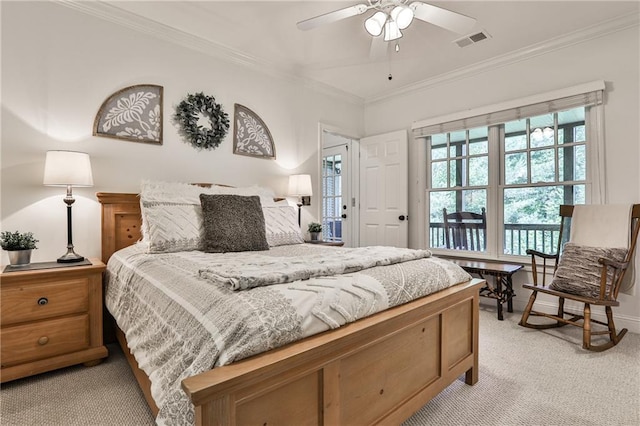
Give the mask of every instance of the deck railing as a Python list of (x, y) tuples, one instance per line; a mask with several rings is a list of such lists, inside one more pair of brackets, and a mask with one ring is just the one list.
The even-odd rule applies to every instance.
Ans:
[[(534, 249), (546, 253), (555, 253), (557, 249), (558, 234), (560, 226), (553, 224), (506, 224), (504, 232), (504, 254), (517, 255), (526, 256), (526, 249)], [(446, 248), (445, 244), (444, 227), (443, 223), (430, 223), (429, 235), (430, 247), (435, 248)]]

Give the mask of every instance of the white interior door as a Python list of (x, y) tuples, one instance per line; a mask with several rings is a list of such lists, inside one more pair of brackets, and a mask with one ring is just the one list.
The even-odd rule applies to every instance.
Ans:
[(408, 247), (408, 140), (406, 130), (389, 133), (360, 139), (360, 246), (383, 245), (401, 247)]

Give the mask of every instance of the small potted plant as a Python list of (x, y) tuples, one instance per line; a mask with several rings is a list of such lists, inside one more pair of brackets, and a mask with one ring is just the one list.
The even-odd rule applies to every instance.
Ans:
[(311, 237), (311, 241), (317, 241), (319, 236), (322, 231), (322, 225), (316, 222), (312, 222), (308, 224), (308, 231)]
[(35, 239), (32, 232), (22, 233), (18, 231), (12, 232), (4, 231), (0, 233), (0, 245), (2, 249), (7, 251), (9, 256), (10, 265), (26, 265), (30, 263), (32, 250), (37, 248), (36, 244), (39, 240)]

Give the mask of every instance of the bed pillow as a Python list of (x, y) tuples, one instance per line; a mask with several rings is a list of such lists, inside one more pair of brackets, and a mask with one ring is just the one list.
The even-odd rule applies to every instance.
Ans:
[(265, 222), (265, 229), (267, 242), (270, 247), (285, 245), (304, 243), (303, 235), (297, 221), (297, 212), (292, 206), (286, 205), (277, 205), (273, 206), (262, 206)]
[(202, 211), (199, 197), (201, 193), (216, 193), (215, 187), (205, 188), (185, 183), (143, 181), (140, 194), (143, 241), (148, 242), (148, 253), (164, 253), (182, 251), (200, 250), (202, 246)]
[[(624, 248), (607, 248), (584, 246), (571, 243), (567, 243), (565, 246), (552, 282), (549, 287), (555, 290), (587, 297), (599, 297), (600, 288), (601, 264), (597, 262), (599, 258), (605, 258), (617, 261), (622, 262), (628, 250)], [(609, 267), (607, 284), (608, 282), (607, 295), (610, 290), (609, 286), (612, 279), (612, 271)]]
[(227, 194), (247, 196), (251, 196), (256, 195), (260, 197), (260, 201), (262, 206), (273, 206), (278, 204), (275, 200), (275, 195), (274, 191), (268, 188), (257, 186), (259, 185), (254, 185), (246, 187), (217, 187), (217, 194)]
[(203, 187), (187, 183), (154, 181), (146, 180), (142, 182), (140, 197), (141, 205), (143, 241), (148, 243), (148, 253), (161, 253), (183, 251), (201, 250), (203, 235), (202, 210), (199, 194), (228, 194), (259, 195), (262, 205), (270, 205), (275, 204), (272, 190), (254, 185), (254, 186), (236, 188), (219, 186)]
[(220, 194), (215, 195), (201, 194), (200, 199), (202, 207), (204, 231), (203, 251), (216, 253), (269, 250), (269, 246), (266, 239), (265, 230), (265, 223), (259, 196), (247, 196)]

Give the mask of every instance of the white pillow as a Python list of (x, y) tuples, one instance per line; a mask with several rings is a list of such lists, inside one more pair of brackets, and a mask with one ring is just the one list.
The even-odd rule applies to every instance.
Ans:
[(142, 219), (142, 228), (143, 240), (149, 244), (148, 253), (161, 253), (181, 251), (201, 250), (203, 246), (204, 231), (200, 198), (200, 194), (220, 194), (259, 195), (261, 204), (269, 205), (274, 203), (271, 190), (256, 186), (241, 188), (235, 188), (215, 186), (207, 188), (185, 183), (153, 181), (144, 180), (142, 184), (140, 196)]
[(262, 206), (272, 206), (276, 205), (276, 201), (274, 201), (275, 193), (271, 189), (255, 185), (247, 187), (216, 187), (218, 194), (227, 194), (234, 195), (249, 196), (258, 195)]
[(293, 244), (299, 244), (304, 243), (303, 235), (297, 221), (297, 212), (292, 206), (275, 205), (273, 206), (264, 206), (262, 208), (265, 220), (265, 228), (267, 241), (270, 247)]

